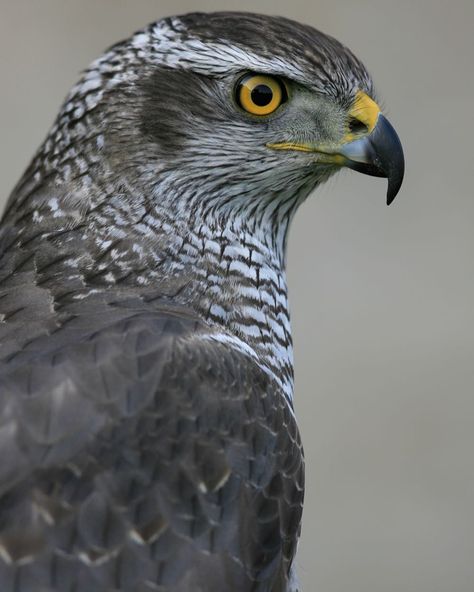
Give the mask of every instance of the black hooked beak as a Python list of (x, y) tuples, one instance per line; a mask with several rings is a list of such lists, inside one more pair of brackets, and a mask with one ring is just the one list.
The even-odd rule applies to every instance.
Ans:
[(384, 177), (388, 179), (387, 206), (394, 200), (401, 186), (404, 175), (404, 156), (402, 146), (398, 136), (390, 122), (379, 112), (377, 123), (371, 133), (361, 138), (345, 144), (338, 152), (347, 159), (344, 165), (359, 172), (378, 177)]

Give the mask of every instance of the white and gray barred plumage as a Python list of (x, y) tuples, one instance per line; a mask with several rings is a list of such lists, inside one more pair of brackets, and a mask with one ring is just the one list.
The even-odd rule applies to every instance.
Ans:
[[(389, 200), (398, 191), (403, 175), (403, 155), (394, 131), (378, 111), (373, 124), (353, 107), (362, 95), (372, 110), (374, 89), (370, 77), (357, 57), (335, 40), (307, 26), (281, 18), (239, 13), (198, 14), (162, 19), (111, 48), (87, 70), (67, 98), (50, 133), (11, 196), (0, 229), (0, 487), (0, 588), (2, 592), (215, 592), (219, 591), (290, 592), (297, 589), (293, 566), (301, 522), (304, 487), (303, 453), (293, 409), (293, 358), (285, 270), (286, 235), (294, 212), (312, 190), (344, 165), (389, 179)], [(245, 112), (235, 100), (236, 83), (248, 72), (284, 80), (289, 99), (273, 113), (262, 118)]]

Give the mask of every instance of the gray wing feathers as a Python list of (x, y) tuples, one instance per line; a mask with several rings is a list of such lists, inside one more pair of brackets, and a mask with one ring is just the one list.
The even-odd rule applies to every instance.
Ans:
[(0, 374), (0, 444), (3, 455), (0, 471), (0, 580), (2, 592), (97, 592), (106, 590), (151, 591), (286, 590), (287, 575), (295, 549), (301, 514), (303, 485), (302, 453), (294, 419), (276, 385), (246, 356), (201, 336), (210, 330), (190, 315), (175, 311), (136, 312), (126, 307), (109, 314), (104, 310), (83, 318), (73, 315), (58, 333), (28, 343), (21, 352), (6, 359)]

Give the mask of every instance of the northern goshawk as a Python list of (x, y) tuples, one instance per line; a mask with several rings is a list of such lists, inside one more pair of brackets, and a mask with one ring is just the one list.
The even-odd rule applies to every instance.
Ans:
[(0, 321), (0, 592), (271, 592), (297, 590), (293, 564), (300, 528), (304, 487), (303, 453), (293, 410), (293, 360), (285, 274), (287, 229), (296, 210), (314, 188), (343, 166), (388, 178), (388, 202), (395, 197), (403, 178), (403, 153), (397, 136), (375, 102), (371, 78), (359, 60), (340, 43), (310, 27), (281, 18), (239, 13), (198, 14), (162, 19), (111, 48), (89, 67), (67, 98), (52, 129), (11, 196), (0, 229)]

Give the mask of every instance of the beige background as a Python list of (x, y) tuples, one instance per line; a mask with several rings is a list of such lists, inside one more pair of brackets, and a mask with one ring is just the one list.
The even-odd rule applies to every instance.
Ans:
[(470, 592), (474, 591), (474, 263), (474, 197), (471, 184), (474, 90), (474, 2), (470, 0), (325, 0), (278, 2), (103, 0), (0, 0), (0, 202), (5, 199), (53, 120), (62, 98), (81, 70), (107, 46), (160, 16), (199, 9), (244, 9), (281, 14), (312, 24), (346, 43), (367, 64), (406, 150), (407, 172), (403, 190), (390, 209), (384, 205), (385, 182), (352, 173), (342, 174), (314, 195), (299, 212), (291, 234), (289, 266), (297, 376), (296, 403), (305, 442), (308, 481), (303, 538), (297, 563), (306, 592)]

